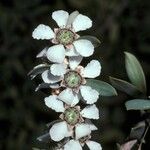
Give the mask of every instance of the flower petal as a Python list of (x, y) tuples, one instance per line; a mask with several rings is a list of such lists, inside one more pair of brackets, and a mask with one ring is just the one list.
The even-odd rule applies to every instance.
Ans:
[(75, 31), (76, 32), (85, 30), (91, 27), (92, 25), (92, 20), (88, 17), (84, 15), (80, 14), (74, 19), (73, 26), (73, 27)]
[(69, 105), (71, 105), (73, 101), (75, 96), (71, 89), (68, 88), (64, 90), (59, 94), (58, 98), (64, 102)]
[(99, 111), (95, 104), (93, 104), (93, 105), (85, 107), (81, 112), (81, 115), (86, 118), (93, 119), (99, 119)]
[(75, 57), (70, 57), (69, 60), (69, 65), (72, 70), (76, 70), (74, 69), (79, 65), (82, 60), (83, 57), (81, 56), (73, 56)]
[(90, 150), (102, 150), (102, 148), (100, 144), (94, 141), (87, 141), (86, 143)]
[(93, 131), (98, 130), (98, 128), (92, 123), (90, 119), (85, 119), (85, 123), (89, 125), (92, 132)]
[(54, 11), (52, 14), (52, 18), (55, 20), (59, 27), (65, 27), (69, 16), (68, 12), (61, 10), (57, 10), (59, 11)]
[(73, 43), (77, 52), (82, 56), (87, 57), (91, 56), (94, 52), (94, 47), (90, 41), (85, 39), (82, 39), (74, 41), (74, 43)]
[(94, 89), (93, 89), (89, 86), (80, 86), (80, 90), (82, 97), (83, 97), (87, 104), (91, 104), (95, 103), (98, 99), (99, 97), (99, 93)]
[(79, 102), (79, 98), (77, 94), (76, 93), (72, 93), (74, 92), (70, 89), (68, 88), (64, 90), (59, 94), (58, 99), (59, 99), (66, 103), (67, 105), (74, 106)]
[(75, 129), (75, 133), (76, 139), (79, 139), (83, 137), (91, 134), (91, 131), (89, 125), (83, 123), (81, 124), (77, 124)]
[(56, 95), (52, 95), (50, 96), (45, 98), (44, 101), (45, 101), (45, 105), (54, 110), (57, 112), (64, 112), (65, 109), (62, 101), (58, 100)]
[(89, 124), (91, 131), (94, 131), (99, 129), (93, 124)]
[(51, 74), (49, 70), (44, 71), (41, 75), (42, 77), (42, 78), (45, 83), (55, 83), (61, 81), (61, 77), (59, 76), (55, 76)]
[(80, 54), (75, 50), (74, 45), (69, 48), (66, 48), (66, 54), (64, 55), (69, 56), (78, 56)]
[(65, 144), (64, 149), (65, 150), (82, 150), (82, 148), (79, 142), (80, 141), (75, 140), (71, 140)]
[(36, 58), (46, 57), (46, 53), (48, 48), (46, 46), (41, 52), (37, 54)]
[(41, 24), (37, 26), (32, 33), (32, 37), (35, 39), (40, 40), (38, 39), (45, 40), (43, 39), (49, 40), (53, 38), (54, 38), (55, 34), (54, 33), (50, 27), (43, 24)]
[(73, 22), (74, 22), (74, 20), (79, 14), (79, 12), (77, 11), (75, 11), (71, 13), (68, 18), (67, 23), (67, 27), (71, 27)]
[(79, 101), (79, 98), (77, 94), (74, 94), (74, 98), (72, 102), (71, 106), (75, 106)]
[(60, 44), (61, 45), (55, 45), (51, 47), (48, 49), (46, 54), (48, 59), (53, 62), (58, 63), (62, 63), (64, 61), (65, 55), (65, 51), (64, 46)]
[(56, 76), (63, 76), (66, 72), (66, 65), (64, 64), (54, 64), (52, 65), (51, 65), (50, 69), (52, 74)]
[(66, 137), (70, 136), (69, 135), (68, 133), (69, 133), (68, 127), (66, 122), (64, 120), (63, 122), (55, 123), (51, 128), (49, 132), (51, 139), (55, 141), (59, 141)]
[(101, 66), (99, 61), (95, 60), (91, 60), (93, 61), (90, 61), (90, 63), (88, 63), (86, 67), (82, 70), (81, 75), (82, 73), (83, 77), (92, 78), (94, 78), (100, 75), (101, 70)]

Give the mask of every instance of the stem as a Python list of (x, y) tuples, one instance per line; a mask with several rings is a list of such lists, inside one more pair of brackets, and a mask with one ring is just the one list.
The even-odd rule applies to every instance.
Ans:
[(139, 150), (141, 149), (142, 145), (144, 142), (145, 137), (149, 129), (150, 125), (148, 124), (145, 131), (140, 143), (139, 148)]

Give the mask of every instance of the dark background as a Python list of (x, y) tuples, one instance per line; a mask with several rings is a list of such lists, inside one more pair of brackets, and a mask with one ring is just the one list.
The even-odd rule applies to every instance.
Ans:
[[(150, 83), (150, 44), (150, 5), (149, 0), (31, 0), (1, 0), (0, 3), (0, 149), (7, 150), (29, 150), (36, 146), (36, 137), (43, 133), (45, 128), (45, 124), (53, 120), (57, 119), (58, 115), (46, 107), (43, 100), (46, 95), (41, 92), (34, 92), (35, 87), (41, 82), (31, 81), (27, 74), (35, 65), (39, 63), (35, 58), (36, 54), (50, 43), (47, 41), (37, 41), (32, 39), (31, 35), (34, 28), (41, 23), (56, 27), (55, 23), (51, 18), (51, 13), (56, 10), (61, 9), (66, 10), (70, 13), (73, 11), (78, 10), (79, 12), (88, 16), (93, 20), (93, 27), (86, 31), (80, 33), (80, 35), (87, 34), (98, 37), (102, 43), (95, 51), (94, 55), (90, 58), (86, 59), (87, 63), (92, 58), (100, 60), (102, 64), (102, 75), (98, 78), (108, 82), (109, 82), (109, 76), (112, 76), (128, 80), (125, 69), (124, 60), (124, 51), (128, 51), (134, 54), (140, 61), (146, 75), (148, 90)], [(100, 98), (100, 99), (97, 105), (100, 110), (100, 120), (94, 122), (99, 127), (99, 131), (94, 136), (95, 140), (101, 143), (104, 150), (116, 150), (116, 142), (122, 143), (126, 138), (129, 133), (130, 129), (139, 119), (139, 113), (132, 111), (127, 112), (124, 105), (125, 101), (132, 98), (120, 92), (118, 97)], [(142, 148), (149, 150), (150, 139), (148, 134), (147, 139), (147, 144)]]

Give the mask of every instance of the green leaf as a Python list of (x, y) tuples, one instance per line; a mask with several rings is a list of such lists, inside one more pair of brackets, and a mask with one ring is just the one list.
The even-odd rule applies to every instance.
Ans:
[(87, 80), (87, 85), (90, 86), (94, 89), (98, 91), (99, 92), (101, 96), (116, 96), (117, 94), (116, 90), (109, 84), (103, 81), (98, 80), (94, 79), (87, 79), (86, 82)]
[(117, 89), (128, 94), (128, 95), (133, 96), (141, 95), (142, 93), (136, 88), (137, 87), (128, 82), (123, 80), (111, 77), (110, 76), (110, 81), (113, 86)]
[(90, 41), (91, 41), (91, 43), (95, 46), (93, 47), (98, 47), (101, 43), (99, 39), (93, 36), (88, 35), (86, 36), (82, 36), (78, 39), (86, 39)]
[(145, 76), (142, 68), (139, 62), (135, 56), (127, 52), (125, 52), (125, 61), (126, 69), (128, 76), (131, 81), (141, 92), (146, 93), (146, 85)]
[(125, 104), (127, 110), (146, 110), (150, 109), (150, 100), (142, 99), (132, 99), (134, 100), (127, 101)]

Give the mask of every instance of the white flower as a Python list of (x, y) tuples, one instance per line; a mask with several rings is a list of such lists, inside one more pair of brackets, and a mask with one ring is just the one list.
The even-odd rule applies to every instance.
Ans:
[(46, 55), (49, 60), (53, 62), (62, 63), (65, 57), (65, 55), (68, 56), (76, 56), (80, 55), (84, 57), (87, 57), (92, 55), (94, 51), (94, 47), (90, 41), (86, 39), (79, 39), (78, 40), (79, 36), (76, 32), (88, 29), (89, 28), (92, 26), (92, 22), (91, 19), (84, 15), (80, 14), (76, 11), (72, 13), (69, 16), (68, 12), (61, 10), (59, 10), (52, 13), (52, 17), (56, 22), (59, 27), (59, 28), (52, 30), (49, 26), (42, 24), (38, 25), (34, 30), (32, 34), (32, 37), (35, 39), (40, 40), (38, 39), (44, 40), (44, 39), (53, 41), (52, 42), (52, 43), (57, 44), (48, 48), (46, 51), (43, 51), (45, 56)]
[(77, 56), (69, 58), (69, 64), (70, 68), (69, 70), (62, 65), (63, 64), (52, 65), (50, 71), (46, 70), (47, 71), (43, 72), (42, 77), (43, 81), (47, 83), (52, 83), (61, 82), (62, 86), (67, 88), (61, 92), (58, 97), (64, 102), (69, 105), (72, 104), (73, 100), (76, 99), (76, 94), (74, 93), (78, 93), (80, 90), (81, 95), (86, 103), (88, 104), (92, 104), (96, 102), (97, 101), (99, 97), (99, 93), (94, 89), (93, 89), (89, 86), (86, 85), (86, 81), (85, 78), (94, 78), (100, 75), (101, 70), (101, 66), (99, 62), (100, 61), (94, 60), (90, 61), (84, 69), (82, 66), (78, 66), (81, 60), (81, 58), (80, 56)]
[[(82, 150), (82, 142), (81, 144), (79, 140), (75, 140), (73, 139), (71, 140), (64, 145), (64, 149), (62, 150), (71, 150), (69, 149), (74, 150)], [(87, 140), (87, 142), (86, 140), (84, 144), (86, 144), (89, 148), (91, 150), (102, 150), (102, 148), (100, 144), (94, 141)]]
[(59, 141), (66, 137), (73, 136), (73, 132), (74, 132), (73, 128), (75, 127), (75, 139), (79, 139), (90, 134), (92, 130), (97, 130), (97, 127), (86, 119), (85, 122), (83, 118), (94, 119), (99, 119), (99, 111), (95, 104), (87, 106), (82, 110), (81, 111), (79, 106), (74, 106), (75, 105), (77, 101), (74, 101), (74, 102), (73, 106), (69, 107), (71, 106), (65, 106), (61, 100), (55, 95), (51, 95), (51, 96), (45, 98), (45, 104), (50, 108), (56, 111), (57, 112), (62, 112), (62, 115), (61, 113), (60, 117), (62, 121), (58, 123), (55, 123), (51, 128), (49, 132), (50, 134), (51, 139), (52, 139), (55, 141)]

